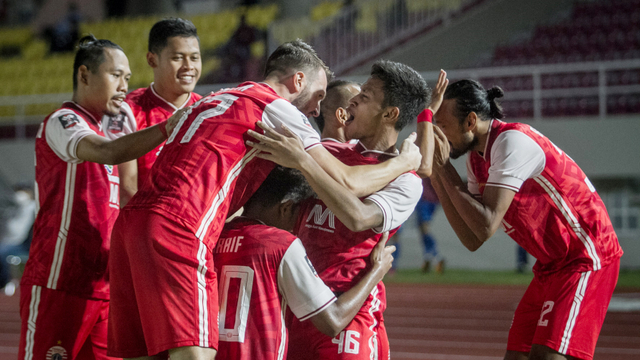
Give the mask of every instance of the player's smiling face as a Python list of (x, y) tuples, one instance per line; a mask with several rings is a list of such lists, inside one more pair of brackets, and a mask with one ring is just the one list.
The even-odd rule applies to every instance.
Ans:
[(450, 144), (450, 157), (456, 159), (474, 148), (478, 142), (478, 138), (472, 131), (465, 129), (465, 125), (460, 123), (460, 119), (456, 115), (456, 99), (449, 99), (443, 101), (441, 106), (435, 115), (435, 124), (442, 130)]
[(197, 37), (187, 37), (175, 36), (168, 39), (167, 44), (159, 54), (148, 53), (148, 61), (150, 65), (154, 70), (154, 81), (156, 89), (160, 89), (171, 92), (172, 96), (178, 96), (193, 91), (201, 74), (202, 64), (199, 43)]
[(99, 66), (95, 73), (88, 71), (88, 90), (91, 94), (86, 97), (88, 101), (85, 107), (97, 114), (104, 114), (112, 116), (116, 115), (120, 112), (120, 107), (125, 98), (128, 88), (128, 83), (131, 76), (128, 59), (124, 53), (118, 49), (104, 48), (104, 60)]
[(382, 105), (384, 101), (383, 81), (375, 77), (371, 77), (361, 86), (361, 92), (352, 98), (347, 109), (349, 116), (345, 128), (345, 134), (348, 139), (364, 139), (368, 137), (373, 137), (380, 130), (384, 109)]

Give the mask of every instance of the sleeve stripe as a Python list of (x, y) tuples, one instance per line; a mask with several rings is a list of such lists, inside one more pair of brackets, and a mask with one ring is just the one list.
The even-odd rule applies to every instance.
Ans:
[(312, 144), (306, 147), (305, 146), (305, 151), (311, 150), (310, 149), (320, 145), (323, 145), (319, 142)]
[(314, 316), (321, 312), (338, 299), (335, 296), (333, 297), (323, 305), (314, 311), (304, 316), (299, 318), (300, 321), (303, 321), (309, 319), (309, 318)]
[(520, 187), (516, 187), (511, 185), (499, 183), (491, 182), (487, 182), (486, 185), (501, 187), (513, 190), (517, 192), (519, 191)]

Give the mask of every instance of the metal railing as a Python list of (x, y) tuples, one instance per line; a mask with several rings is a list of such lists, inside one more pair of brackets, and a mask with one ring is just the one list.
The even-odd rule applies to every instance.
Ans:
[[(448, 76), (451, 81), (467, 78), (479, 80), (488, 79), (518, 77), (531, 77), (532, 88), (528, 90), (513, 90), (505, 89), (505, 95), (502, 102), (528, 100), (532, 102), (534, 120), (540, 120), (544, 119), (542, 108), (543, 99), (551, 99), (583, 97), (598, 97), (598, 111), (596, 116), (603, 120), (610, 115), (607, 111), (607, 102), (609, 96), (634, 94), (640, 96), (640, 83), (621, 85), (609, 85), (608, 81), (612, 72), (631, 70), (640, 73), (640, 59), (615, 61), (521, 66), (477, 68), (473, 69), (459, 69), (448, 71)], [(26, 115), (27, 106), (41, 104), (60, 104), (64, 101), (71, 99), (72, 94), (68, 93), (61, 94), (50, 94), (0, 97), (0, 107), (15, 107), (15, 115), (8, 117), (0, 117), (0, 124), (16, 126), (16, 138), (25, 138), (25, 125), (40, 122), (46, 114), (30, 116)], [(592, 86), (561, 88), (544, 88), (542, 78), (546, 76), (560, 76), (577, 73), (597, 73), (598, 81)], [(232, 87), (237, 84), (198, 85), (196, 92), (206, 94), (224, 87)], [(423, 77), (432, 85), (437, 80), (438, 71), (422, 72)], [(349, 79), (361, 82), (365, 81), (367, 77), (349, 77)]]
[[(525, 100), (531, 100), (533, 104), (533, 119), (538, 120), (543, 119), (542, 104), (543, 99), (569, 98), (580, 97), (598, 97), (598, 115), (600, 119), (604, 119), (608, 116), (607, 109), (608, 96), (636, 94), (640, 95), (640, 83), (624, 85), (609, 85), (608, 80), (613, 71), (633, 70), (640, 72), (640, 59), (614, 61), (574, 63), (501, 67), (494, 67), (470, 69), (459, 69), (448, 71), (448, 77), (452, 80), (469, 78), (481, 81), (488, 78), (531, 77), (532, 81), (532, 90), (513, 90), (505, 89), (505, 96), (502, 101)], [(584, 86), (564, 88), (543, 88), (542, 80), (543, 76), (551, 75), (560, 76), (568, 74), (587, 73), (598, 73), (598, 82), (592, 86)], [(430, 83), (434, 83), (437, 79), (439, 72), (422, 72), (423, 77)]]
[(356, 1), (337, 15), (318, 24), (305, 21), (286, 20), (275, 23), (270, 28), (270, 36), (274, 45), (300, 37), (309, 42), (336, 74), (342, 74), (357, 65), (394, 47), (399, 43), (422, 33), (439, 24), (446, 23), (451, 17), (475, 4), (481, 3), (486, 0), (363, 0)]

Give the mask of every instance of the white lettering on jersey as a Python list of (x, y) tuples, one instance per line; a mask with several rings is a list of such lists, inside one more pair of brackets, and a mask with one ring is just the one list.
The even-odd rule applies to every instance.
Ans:
[(331, 342), (338, 345), (338, 354), (344, 353), (351, 354), (358, 354), (360, 345), (357, 339), (361, 338), (360, 337), (360, 333), (354, 330), (347, 330), (342, 332), (335, 338)]
[[(311, 211), (307, 217), (305, 226), (309, 228), (313, 228), (333, 233), (335, 228), (335, 216), (329, 208), (323, 209), (323, 206), (319, 204), (316, 204)], [(328, 228), (324, 227), (325, 223), (328, 219)], [(313, 216), (313, 224), (308, 224)]]
[(254, 271), (250, 267), (244, 266), (234, 266), (226, 265), (222, 267), (219, 285), (219, 292), (221, 296), (219, 314), (219, 340), (229, 342), (244, 342), (249, 312), (250, 302), (254, 277)]
[(216, 253), (237, 252), (239, 248), (242, 244), (241, 241), (245, 236), (237, 236), (235, 237), (220, 239), (216, 248)]
[(113, 208), (120, 209), (119, 196), (119, 177), (113, 175), (113, 165), (104, 165), (106, 170), (109, 181), (110, 192), (109, 201), (109, 206)]
[(504, 232), (508, 235), (514, 231), (514, 230), (513, 226), (512, 226), (503, 219), (501, 222), (501, 227)]

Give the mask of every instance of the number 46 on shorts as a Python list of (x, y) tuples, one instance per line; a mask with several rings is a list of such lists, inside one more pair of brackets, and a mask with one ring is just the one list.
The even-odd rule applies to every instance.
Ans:
[(343, 352), (349, 354), (358, 354), (360, 346), (358, 340), (361, 336), (359, 332), (352, 330), (347, 330), (342, 332), (332, 340), (332, 344), (333, 343), (338, 345), (338, 354), (342, 354)]

